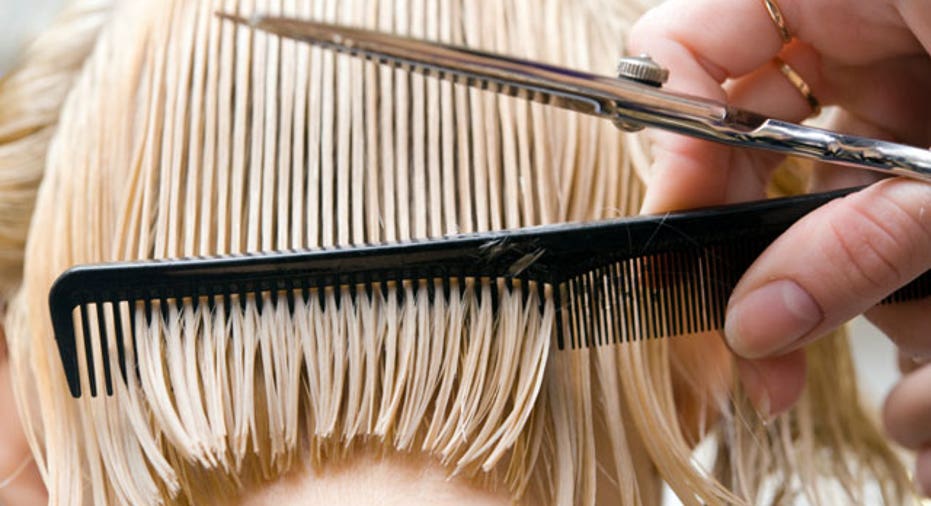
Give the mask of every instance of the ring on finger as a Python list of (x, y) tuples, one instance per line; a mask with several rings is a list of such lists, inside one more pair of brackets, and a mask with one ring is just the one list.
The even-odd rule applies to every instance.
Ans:
[(820, 111), (820, 103), (813, 94), (811, 88), (797, 71), (779, 57), (774, 57), (773, 62), (779, 70), (799, 92), (811, 108), (813, 114), (817, 115)]
[(792, 37), (787, 27), (784, 16), (776, 0), (762, 0), (765, 7), (777, 30), (779, 35), (784, 43), (787, 43), (791, 41)]

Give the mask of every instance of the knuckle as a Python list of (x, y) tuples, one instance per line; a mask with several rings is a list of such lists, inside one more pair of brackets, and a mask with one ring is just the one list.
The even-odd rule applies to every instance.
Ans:
[(868, 190), (854, 194), (837, 202), (826, 225), (827, 241), (824, 251), (839, 273), (856, 295), (874, 297), (879, 294), (892, 291), (927, 270), (931, 261), (931, 197), (927, 188), (912, 182), (888, 180), (876, 184)]
[[(908, 238), (915, 243), (914, 251), (925, 251), (931, 247), (931, 194), (926, 187), (918, 188), (919, 193), (918, 198), (919, 202), (916, 206), (911, 199), (904, 201), (884, 192), (878, 192), (879, 207), (885, 211), (890, 217), (890, 222), (898, 225), (901, 230), (901, 235)], [(914, 186), (915, 182), (908, 182)], [(928, 258), (921, 259), (926, 262)]]
[(898, 258), (902, 245), (902, 241), (892, 226), (876, 216), (874, 212), (859, 205), (852, 205), (843, 210), (846, 215), (839, 219), (829, 221), (827, 227), (829, 246), (826, 254), (836, 268), (844, 269), (842, 274), (850, 281), (851, 287), (862, 295), (874, 293), (878, 290), (887, 290), (899, 285), (904, 281)]

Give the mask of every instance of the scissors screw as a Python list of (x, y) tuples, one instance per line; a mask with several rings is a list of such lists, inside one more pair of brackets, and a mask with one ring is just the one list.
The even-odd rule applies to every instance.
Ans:
[(657, 63), (646, 53), (636, 57), (621, 57), (618, 63), (617, 72), (619, 78), (634, 80), (641, 83), (657, 87), (661, 87), (668, 79), (669, 71)]

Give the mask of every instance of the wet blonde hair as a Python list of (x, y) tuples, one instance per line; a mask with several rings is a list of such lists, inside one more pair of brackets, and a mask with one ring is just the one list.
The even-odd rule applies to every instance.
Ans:
[[(777, 502), (802, 494), (816, 501), (839, 482), (858, 501), (864, 482), (874, 483), (891, 504), (904, 500), (908, 483), (901, 467), (859, 405), (846, 341), (839, 335), (811, 349), (812, 370), (806, 395), (793, 412), (765, 426), (738, 390), (727, 351), (714, 334), (574, 351), (554, 350), (551, 299), (540, 313), (537, 298), (490, 284), (431, 302), (425, 291), (405, 286), (336, 306), (332, 292), (296, 304), (293, 313), (264, 294), (229, 307), (180, 304), (137, 321), (138, 375), (117, 383), (114, 397), (70, 398), (52, 336), (46, 302), (49, 285), (60, 272), (74, 264), (370, 243), (635, 214), (649, 157), (639, 137), (620, 133), (608, 122), (389, 69), (234, 26), (215, 17), (214, 12), (283, 14), (361, 25), (603, 72), (611, 68), (631, 23), (647, 6), (634, 0), (491, 0), (145, 1), (106, 5), (106, 24), (84, 62), (63, 103), (48, 107), (42, 129), (4, 137), (0, 149), (34, 153), (33, 173), (15, 213), (2, 286), (17, 287), (6, 322), (22, 418), (53, 504), (202, 503), (307, 464), (321, 468), (362, 448), (423, 453), (460, 475), (526, 503), (595, 504), (596, 498), (628, 504), (656, 503), (660, 478), (687, 504)], [(0, 100), (31, 93), (37, 84), (10, 78), (0, 89)], [(34, 121), (29, 110), (0, 115), (0, 133), (17, 122)], [(692, 452), (699, 440), (713, 447), (714, 462), (702, 464)], [(18, 277), (24, 227), (31, 216), (23, 279)], [(16, 172), (17, 158), (0, 158), (0, 177)], [(0, 179), (0, 206), (17, 201)], [(498, 311), (492, 312), (490, 290), (500, 290)], [(33, 55), (17, 76), (42, 61)], [(42, 179), (34, 215), (30, 198)]]

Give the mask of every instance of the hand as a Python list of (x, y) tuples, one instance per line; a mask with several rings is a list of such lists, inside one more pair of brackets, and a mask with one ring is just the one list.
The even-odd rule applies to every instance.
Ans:
[[(931, 490), (931, 365), (920, 365), (911, 358), (931, 358), (931, 298), (895, 306), (875, 306), (888, 294), (931, 267), (931, 184), (890, 178), (815, 211), (787, 231), (757, 260), (735, 289), (728, 308), (725, 334), (732, 350), (741, 357), (737, 366), (747, 391), (759, 409), (778, 415), (798, 399), (804, 384), (805, 364), (801, 347), (862, 312), (895, 341), (911, 366), (883, 406), (887, 431), (897, 442), (919, 451), (917, 478), (926, 490)], [(931, 13), (926, 0), (778, 0), (788, 29), (795, 39), (786, 46), (761, 0), (669, 0), (644, 16), (633, 29), (629, 46), (630, 54), (646, 53), (672, 71), (667, 89), (718, 99), (777, 118), (800, 122), (813, 112), (809, 103), (772, 62), (777, 55), (803, 77), (822, 104), (841, 106), (832, 128), (854, 134), (885, 138), (918, 146), (931, 146)], [(763, 198), (765, 185), (780, 158), (771, 154), (735, 149), (653, 130), (654, 173), (643, 208), (646, 213)], [(875, 181), (870, 173), (843, 168), (818, 168), (816, 190)]]

